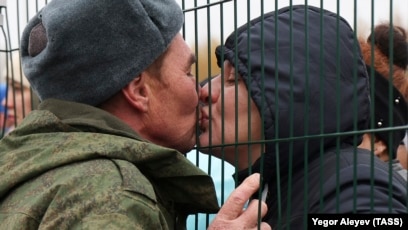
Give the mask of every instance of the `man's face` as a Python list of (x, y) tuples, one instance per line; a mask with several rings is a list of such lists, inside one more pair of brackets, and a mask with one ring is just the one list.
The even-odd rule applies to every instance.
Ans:
[(194, 147), (196, 140), (196, 129), (198, 98), (197, 86), (195, 78), (191, 71), (192, 64), (195, 64), (195, 58), (190, 49), (185, 42), (179, 33), (170, 45), (162, 60), (161, 66), (157, 76), (151, 76), (151, 78), (160, 79), (151, 84), (152, 96), (149, 100), (149, 108), (148, 129), (146, 129), (148, 139), (157, 144), (176, 149), (183, 153), (190, 151)]

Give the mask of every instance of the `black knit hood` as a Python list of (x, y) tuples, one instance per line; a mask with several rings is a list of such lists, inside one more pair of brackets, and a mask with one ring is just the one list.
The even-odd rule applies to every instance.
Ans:
[[(331, 12), (311, 6), (297, 5), (278, 10), (264, 15), (239, 28), (227, 38), (225, 45), (217, 47), (216, 52), (219, 66), (225, 60), (229, 60), (245, 80), (252, 98), (260, 111), (264, 124), (264, 132), (266, 141), (265, 169), (269, 172), (265, 175), (272, 175), (277, 172), (276, 166), (286, 171), (290, 165), (294, 168), (303, 167), (305, 158), (310, 160), (318, 158), (325, 148), (333, 148), (344, 143), (356, 145), (360, 143), (362, 134), (357, 134), (352, 131), (367, 129), (369, 113), (369, 92), (368, 75), (360, 51), (358, 41), (351, 27), (343, 18)], [(324, 139), (320, 138), (324, 133)]]

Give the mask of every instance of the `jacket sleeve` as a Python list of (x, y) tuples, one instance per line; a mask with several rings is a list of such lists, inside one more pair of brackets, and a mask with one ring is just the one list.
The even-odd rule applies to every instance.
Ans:
[[(397, 173), (388, 171), (386, 168), (371, 167), (368, 165), (360, 165), (356, 170), (351, 166), (344, 168), (339, 171), (339, 178), (335, 175), (328, 179), (326, 183), (323, 201), (323, 206), (312, 208), (321, 211), (318, 213), (356, 213), (363, 214), (376, 213), (380, 214), (391, 213), (407, 213), (406, 189), (401, 179)], [(390, 178), (390, 173), (394, 174)]]

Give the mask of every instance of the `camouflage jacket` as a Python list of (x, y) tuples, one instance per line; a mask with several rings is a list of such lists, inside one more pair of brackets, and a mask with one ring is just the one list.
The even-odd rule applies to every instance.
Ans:
[(16, 129), (0, 141), (0, 229), (160, 229), (184, 229), (187, 215), (193, 213), (202, 212), (215, 213), (218, 208), (213, 182), (210, 177), (192, 164), (179, 152), (144, 141), (131, 129), (115, 117), (97, 108), (81, 104), (57, 100), (45, 100), (37, 110), (32, 111)]

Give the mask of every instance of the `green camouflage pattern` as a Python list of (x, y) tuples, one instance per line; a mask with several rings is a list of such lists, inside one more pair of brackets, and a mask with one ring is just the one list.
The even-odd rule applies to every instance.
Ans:
[(51, 99), (41, 103), (39, 110), (35, 110), (28, 115), (21, 125), (0, 141), (0, 229), (184, 229), (187, 215), (199, 212), (214, 213), (219, 210), (213, 183), (210, 177), (190, 162), (179, 152), (141, 140), (136, 133), (115, 117), (97, 108), (81, 104)]

